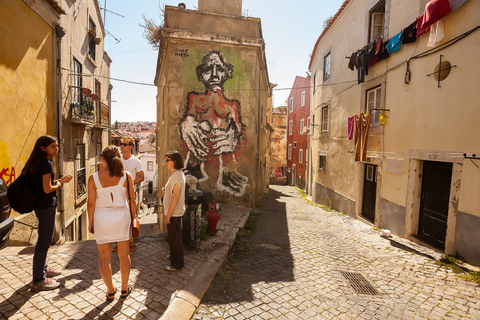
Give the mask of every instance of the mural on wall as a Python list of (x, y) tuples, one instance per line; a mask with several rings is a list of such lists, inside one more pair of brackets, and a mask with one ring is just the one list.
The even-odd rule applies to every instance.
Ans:
[(180, 137), (188, 151), (186, 158), (186, 167), (185, 174), (192, 174), (201, 181), (205, 181), (209, 178), (204, 167), (215, 167), (218, 171), (217, 190), (230, 193), (238, 197), (243, 196), (248, 183), (248, 178), (236, 171), (230, 171), (227, 165), (231, 160), (235, 162), (240, 153), (240, 146), (246, 145), (245, 125), (241, 122), (240, 101), (224, 97), (223, 91), (225, 82), (232, 77), (234, 66), (226, 62), (222, 53), (218, 51), (209, 51), (203, 58), (200, 65), (195, 68), (198, 80), (203, 83), (206, 91), (202, 93), (193, 91), (187, 94), (187, 103), (185, 113), (179, 124)]

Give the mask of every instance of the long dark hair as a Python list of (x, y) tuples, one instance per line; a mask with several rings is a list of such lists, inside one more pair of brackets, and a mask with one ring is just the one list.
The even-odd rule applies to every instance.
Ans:
[(38, 138), (36, 142), (32, 152), (23, 169), (22, 170), (22, 174), (27, 172), (34, 175), (38, 175), (37, 171), (40, 164), (43, 160), (47, 158), (46, 152), (42, 150), (41, 146), (42, 147), (46, 148), (52, 143), (57, 142), (57, 138), (47, 135), (45, 135)]
[(124, 173), (123, 163), (122, 162), (120, 158), (120, 152), (117, 146), (111, 145), (103, 149), (103, 150), (100, 155), (105, 159), (109, 168), (109, 175), (111, 176), (122, 177)]

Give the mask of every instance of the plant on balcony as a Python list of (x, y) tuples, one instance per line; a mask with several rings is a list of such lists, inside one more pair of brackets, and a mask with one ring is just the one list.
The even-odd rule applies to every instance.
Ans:
[(96, 34), (95, 29), (90, 29), (89, 32), (89, 36), (93, 38), (96, 38)]
[(77, 116), (81, 115), (80, 114), (80, 104), (77, 102), (72, 102), (71, 105), (72, 111), (72, 115)]
[(93, 93), (92, 92), (92, 96), (91, 94), (93, 100), (95, 101), (99, 101), (99, 96), (97, 94)]
[(82, 88), (83, 95), (84, 94), (88, 96), (91, 96), (92, 93), (90, 89), (88, 88)]

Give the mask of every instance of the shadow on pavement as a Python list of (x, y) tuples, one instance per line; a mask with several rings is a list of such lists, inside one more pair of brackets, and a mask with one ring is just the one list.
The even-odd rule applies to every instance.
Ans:
[(32, 297), (37, 293), (29, 290), (29, 285), (27, 284), (13, 292), (11, 296), (5, 299), (4, 301), (0, 302), (0, 313), (5, 319), (9, 319), (12, 316)]
[(399, 242), (389, 238), (388, 240), (389, 240), (392, 246), (406, 251), (411, 252), (415, 254), (429, 258), (429, 259), (436, 260), (436, 258), (431, 255), (427, 254), (416, 249), (408, 246)]
[[(295, 280), (293, 272), (294, 264), (291, 252), (285, 198), (289, 196), (271, 189), (268, 194), (264, 197), (260, 206), (256, 230), (251, 238), (247, 240), (237, 238), (236, 243), (225, 264), (220, 270), (201, 303), (226, 303), (250, 301), (254, 300), (254, 284), (264, 282), (290, 282)], [(235, 257), (234, 251), (238, 250), (238, 246), (245, 247), (246, 252), (239, 257)], [(242, 245), (244, 241), (249, 242)]]

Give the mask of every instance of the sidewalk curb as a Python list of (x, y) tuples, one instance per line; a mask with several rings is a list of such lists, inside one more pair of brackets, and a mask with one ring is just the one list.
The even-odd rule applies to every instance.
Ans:
[(205, 262), (200, 265), (190, 279), (185, 285), (172, 299), (167, 308), (159, 320), (190, 320), (194, 314), (202, 299), (214, 278), (217, 272), (222, 265), (226, 258), (229, 250), (232, 246), (236, 238), (237, 231), (244, 226), (250, 215), (250, 213), (240, 222), (240, 226), (233, 228), (231, 233), (228, 239), (228, 243), (219, 243), (215, 246)]

